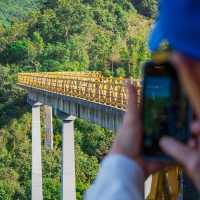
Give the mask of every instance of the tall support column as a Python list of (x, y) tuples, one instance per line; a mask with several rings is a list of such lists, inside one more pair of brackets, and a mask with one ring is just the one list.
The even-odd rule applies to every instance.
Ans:
[(74, 139), (74, 123), (75, 117), (71, 116), (69, 116), (69, 117), (63, 120), (62, 140), (62, 194), (61, 199), (64, 200), (76, 200), (76, 196), (75, 187), (76, 187), (75, 182), (75, 158)]
[(45, 105), (44, 108), (44, 113), (45, 129), (45, 145), (46, 149), (50, 149), (53, 150), (53, 130), (52, 115), (52, 107), (50, 106)]
[(41, 200), (43, 199), (42, 190), (42, 169), (41, 150), (41, 136), (40, 117), (40, 108), (41, 104), (38, 103), (38, 104), (33, 105), (32, 110), (32, 188), (31, 192), (32, 196), (31, 200)]

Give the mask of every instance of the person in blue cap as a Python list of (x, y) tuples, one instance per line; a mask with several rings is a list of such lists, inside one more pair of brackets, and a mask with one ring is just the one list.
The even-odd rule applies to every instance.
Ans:
[[(177, 160), (183, 166), (199, 192), (200, 192), (200, 0), (161, 0), (160, 7), (160, 13), (157, 21), (150, 36), (149, 46), (152, 51), (157, 51), (163, 43), (167, 43), (174, 51), (171, 57), (171, 61), (175, 66), (182, 84), (190, 100), (197, 117), (196, 121), (192, 122), (191, 127), (195, 139), (191, 139), (186, 146), (171, 138), (162, 138), (160, 142), (161, 148), (168, 154)], [(144, 199), (144, 178), (162, 168), (161, 164), (154, 162), (145, 162), (140, 154), (141, 146), (141, 129), (142, 129), (136, 104), (137, 103), (134, 86), (128, 83), (128, 88), (129, 94), (127, 110), (122, 125), (114, 142), (111, 150), (109, 154), (102, 163), (99, 173), (95, 182), (87, 192), (85, 196), (85, 200), (140, 200)]]

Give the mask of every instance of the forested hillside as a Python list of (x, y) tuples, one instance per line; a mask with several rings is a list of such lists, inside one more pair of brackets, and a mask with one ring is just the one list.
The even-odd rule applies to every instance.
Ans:
[[(156, 0), (141, 0), (54, 0), (39, 1), (14, 0), (0, 0), (0, 7), (0, 118), (0, 200), (25, 200), (30, 199), (31, 169), (31, 116), (30, 109), (26, 104), (26, 96), (25, 91), (20, 90), (15, 84), (17, 72), (28, 71), (77, 71), (96, 70), (101, 71), (107, 76), (128, 76), (139, 77), (140, 73), (140, 64), (150, 56), (147, 48), (147, 44), (146, 40), (152, 19), (156, 14)], [(77, 199), (82, 199), (83, 193), (95, 178), (100, 161), (108, 151), (114, 135), (109, 131), (81, 120), (77, 120), (75, 125), (76, 129), (76, 165)], [(48, 151), (43, 148), (43, 164), (44, 200), (54, 200), (60, 198), (61, 142), (61, 122), (55, 118), (54, 121), (54, 131), (55, 135), (54, 140), (55, 147), (53, 151)], [(44, 139), (43, 128), (42, 133)]]
[(27, 17), (30, 12), (31, 11), (40, 8), (41, 2), (40, 0), (1, 0), (0, 3), (0, 21), (6, 25), (9, 25), (11, 21), (15, 20), (16, 19), (22, 20), (23, 18)]
[(132, 0), (132, 3), (138, 11), (139, 13), (143, 15), (148, 17), (155, 18), (157, 14), (158, 4), (158, 0)]

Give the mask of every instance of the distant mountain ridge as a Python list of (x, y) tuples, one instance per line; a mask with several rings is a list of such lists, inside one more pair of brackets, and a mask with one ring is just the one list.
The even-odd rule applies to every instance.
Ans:
[(39, 8), (41, 4), (41, 0), (0, 0), (0, 21), (4, 23), (4, 24), (8, 24), (14, 18), (21, 19), (27, 16), (28, 13), (33, 10)]

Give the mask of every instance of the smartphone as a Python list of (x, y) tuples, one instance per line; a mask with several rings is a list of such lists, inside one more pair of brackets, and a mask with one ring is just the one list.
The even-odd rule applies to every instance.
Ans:
[(143, 68), (142, 91), (142, 97), (141, 101), (142, 109), (143, 137), (143, 144), (142, 153), (146, 159), (160, 160), (164, 160), (168, 161), (173, 160), (163, 152), (160, 147), (159, 144), (160, 139), (164, 136), (169, 136), (174, 138), (179, 141), (186, 143), (190, 137), (190, 133), (189, 126), (191, 119), (191, 107), (187, 98), (181, 86), (176, 72), (174, 68), (170, 62), (165, 62), (158, 64), (152, 61), (145, 64)]

